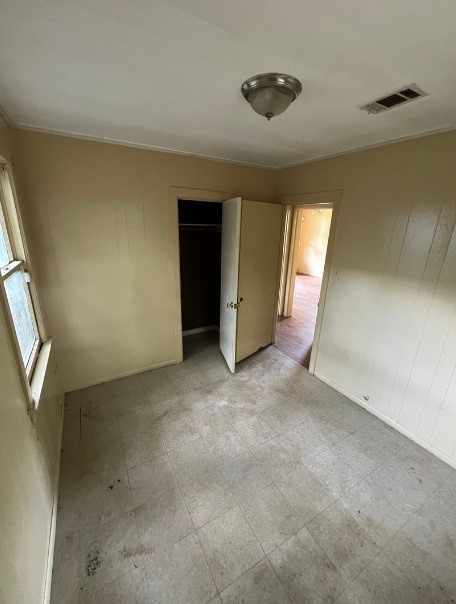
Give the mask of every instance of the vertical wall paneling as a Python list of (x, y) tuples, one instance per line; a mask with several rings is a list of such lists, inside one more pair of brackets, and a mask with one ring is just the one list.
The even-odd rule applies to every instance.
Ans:
[(65, 137), (16, 130), (16, 163), (23, 185), (23, 212), (49, 332), (52, 336), (62, 373), (62, 386), (67, 391), (179, 361), (181, 350), (181, 325), (178, 304), (179, 290), (176, 278), (179, 268), (174, 242), (177, 220), (170, 208), (169, 191), (175, 187), (212, 191), (230, 191), (263, 201), (272, 200), (274, 173), (270, 170)]
[(285, 195), (342, 189), (343, 193), (338, 231), (334, 251), (316, 366), (316, 374), (376, 413), (425, 446), (456, 466), (456, 176), (452, 159), (456, 152), (456, 132), (451, 132), (282, 170), (278, 176), (278, 190)]
[(343, 191), (315, 367), (316, 373), (443, 456), (455, 459), (456, 431), (449, 428), (456, 411), (454, 395), (456, 268), (454, 229), (456, 207), (455, 132), (449, 132), (274, 171), (29, 132), (16, 131), (17, 166), (25, 193), (22, 198), (25, 224), (47, 322), (62, 369), (64, 388), (69, 390), (179, 360), (180, 322), (176, 245), (173, 238), (177, 219), (170, 210), (169, 191), (174, 187), (223, 191), (264, 202), (290, 195)]

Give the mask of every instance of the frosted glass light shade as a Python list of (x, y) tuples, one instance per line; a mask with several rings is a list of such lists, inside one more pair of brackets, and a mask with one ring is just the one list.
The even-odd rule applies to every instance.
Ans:
[(257, 75), (250, 78), (244, 82), (241, 88), (243, 94), (254, 110), (254, 111), (270, 120), (271, 118), (284, 112), (300, 93), (302, 89), (301, 83), (295, 78), (285, 74), (271, 73)]
[(279, 115), (287, 109), (294, 99), (294, 94), (291, 90), (284, 88), (277, 88), (269, 87), (267, 88), (261, 88), (251, 92), (248, 99), (253, 109), (259, 114), (270, 119), (271, 117)]

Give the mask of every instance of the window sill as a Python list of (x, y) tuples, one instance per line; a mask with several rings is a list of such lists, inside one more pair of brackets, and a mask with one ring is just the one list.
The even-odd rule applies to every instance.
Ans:
[(48, 339), (41, 347), (37, 360), (30, 386), (34, 409), (37, 409), (41, 398), (42, 393), (51, 351), (52, 339)]

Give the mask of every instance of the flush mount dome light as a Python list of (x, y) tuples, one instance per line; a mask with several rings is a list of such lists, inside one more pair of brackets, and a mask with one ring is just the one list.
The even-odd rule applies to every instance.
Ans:
[(270, 120), (271, 118), (284, 112), (289, 106), (299, 95), (302, 89), (301, 83), (295, 78), (289, 75), (277, 73), (267, 73), (254, 76), (246, 80), (242, 85), (241, 89), (245, 98), (256, 112)]

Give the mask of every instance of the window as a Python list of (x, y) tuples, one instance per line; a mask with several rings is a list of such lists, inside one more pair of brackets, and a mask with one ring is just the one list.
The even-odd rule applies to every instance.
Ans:
[(23, 239), (21, 226), (15, 203), (13, 191), (7, 168), (0, 165), (0, 262), (1, 286), (11, 317), (23, 366), (30, 381), (40, 347), (40, 339), (37, 322), (30, 289), (30, 279), (27, 270), (25, 243)]

